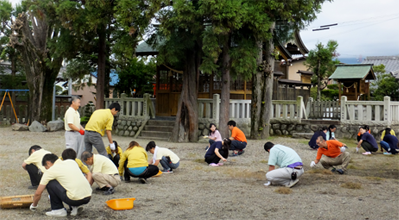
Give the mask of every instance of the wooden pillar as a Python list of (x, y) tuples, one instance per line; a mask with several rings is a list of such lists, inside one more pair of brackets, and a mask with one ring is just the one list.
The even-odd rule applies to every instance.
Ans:
[(247, 90), (246, 85), (246, 81), (244, 81), (244, 100), (246, 100)]

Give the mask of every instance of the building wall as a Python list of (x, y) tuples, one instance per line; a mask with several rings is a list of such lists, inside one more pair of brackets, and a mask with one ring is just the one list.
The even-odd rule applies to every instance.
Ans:
[(304, 71), (308, 69), (304, 64), (304, 60), (300, 60), (302, 61), (296, 61), (291, 64), (293, 66), (289, 66), (288, 71), (288, 75), (287, 79), (292, 80), (301, 81), (301, 77), (300, 74), (297, 73), (299, 69), (300, 70), (304, 70)]
[(96, 103), (95, 98), (96, 89), (94, 85), (88, 86), (87, 87), (87, 83), (83, 88), (77, 91), (76, 91), (72, 89), (72, 95), (77, 95), (81, 96), (81, 106), (83, 106), (89, 103), (90, 101), (94, 103), (94, 104)]

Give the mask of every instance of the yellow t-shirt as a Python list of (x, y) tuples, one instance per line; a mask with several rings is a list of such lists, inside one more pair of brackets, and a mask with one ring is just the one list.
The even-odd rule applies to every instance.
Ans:
[(136, 146), (131, 149), (129, 149), (122, 153), (119, 163), (120, 165), (118, 171), (119, 169), (119, 174), (122, 175), (124, 170), (124, 167), (123, 165), (127, 159), (128, 161), (127, 167), (130, 168), (143, 167), (147, 167), (148, 165), (148, 156), (146, 152), (143, 147), (139, 146)]
[(42, 166), (42, 160), (45, 154), (50, 154), (52, 153), (43, 149), (41, 149), (34, 152), (25, 160), (23, 161), (27, 164), (32, 164), (34, 165), (44, 173), (46, 170), (44, 166)]
[[(109, 146), (107, 146), (106, 149), (108, 155), (112, 155), (113, 158), (115, 156), (113, 155), (111, 150)], [(122, 150), (118, 145), (117, 149), (118, 147), (118, 155), (121, 156), (122, 152)]]
[(80, 170), (77, 163), (73, 160), (68, 159), (63, 161), (62, 160), (58, 160), (44, 173), (42, 178), (40, 182), (41, 185), (47, 185), (50, 180), (56, 180), (66, 189), (66, 193), (69, 199), (74, 200), (80, 200), (87, 197), (91, 196), (92, 192), (92, 189), (89, 183)]
[(106, 130), (112, 131), (112, 126), (114, 121), (114, 117), (112, 114), (110, 109), (100, 109), (95, 111), (94, 111), (89, 120), (85, 128), (85, 130), (98, 132), (99, 133), (103, 136)]
[[(90, 171), (87, 167), (87, 166), (83, 164), (83, 163), (80, 159), (76, 158), (75, 161), (78, 165), (80, 169), (82, 172), (82, 173), (86, 174), (90, 172)], [(62, 156), (61, 158), (60, 156), (59, 159), (63, 160)]]
[[(381, 139), (382, 141), (384, 137), (386, 132), (384, 129), (381, 135)], [(390, 133), (391, 135), (396, 136), (394, 130), (391, 130)]]
[(70, 131), (72, 130), (69, 126), (68, 124), (72, 124), (76, 126), (76, 127), (80, 129), (80, 116), (79, 112), (74, 109), (71, 107), (69, 107), (65, 114), (64, 119), (64, 126), (66, 131)]
[(115, 174), (119, 173), (118, 172), (118, 170), (114, 163), (107, 157), (106, 157), (102, 155), (95, 154), (94, 156), (93, 154), (93, 165), (91, 166), (92, 168), (92, 173)]
[(174, 164), (178, 162), (179, 162), (180, 158), (173, 152), (170, 150), (166, 148), (164, 148), (158, 147), (158, 148), (155, 160), (161, 160), (163, 156), (165, 157), (169, 157), (172, 163)]

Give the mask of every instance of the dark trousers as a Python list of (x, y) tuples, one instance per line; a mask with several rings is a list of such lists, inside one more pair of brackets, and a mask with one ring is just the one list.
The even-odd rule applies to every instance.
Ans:
[(32, 186), (38, 186), (41, 180), (42, 176), (42, 172), (38, 169), (36, 165), (32, 164), (28, 164), (27, 166), (26, 164), (26, 169), (30, 177), (31, 182)]
[(113, 156), (110, 154), (108, 154), (109, 159), (114, 163), (116, 167), (119, 167), (119, 162), (120, 158), (119, 154), (115, 155), (115, 157), (111, 157)]
[(214, 155), (206, 157), (205, 156), (205, 160), (208, 164), (215, 163), (215, 164), (219, 163), (220, 159), (215, 153)]
[(375, 152), (379, 149), (377, 148), (375, 148), (368, 142), (363, 140), (361, 144), (362, 148), (367, 152)]
[(247, 142), (241, 142), (236, 140), (232, 140), (234, 141), (231, 141), (230, 150), (241, 150), (245, 148), (246, 148), (247, 144)]
[(130, 177), (141, 178), (142, 178), (146, 179), (156, 175), (159, 171), (159, 168), (157, 166), (151, 165), (148, 166), (144, 172), (139, 175), (134, 175), (127, 167), (127, 159), (124, 165), (125, 170), (124, 175), (125, 182), (126, 180), (130, 180)]
[(87, 197), (80, 200), (73, 200), (69, 199), (66, 193), (66, 189), (63, 187), (61, 185), (57, 180), (51, 180), (46, 186), (48, 193), (50, 197), (51, 208), (52, 210), (56, 210), (64, 208), (63, 203), (63, 202), (69, 205), (70, 206), (78, 206), (89, 203), (91, 197)]

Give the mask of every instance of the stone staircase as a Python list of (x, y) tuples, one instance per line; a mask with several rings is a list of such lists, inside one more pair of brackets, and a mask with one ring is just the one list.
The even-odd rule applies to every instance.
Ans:
[(174, 128), (175, 118), (173, 117), (158, 117), (154, 119), (150, 119), (144, 127), (139, 136), (139, 138), (144, 139), (152, 140), (156, 140), (169, 141), (172, 134), (173, 126)]

